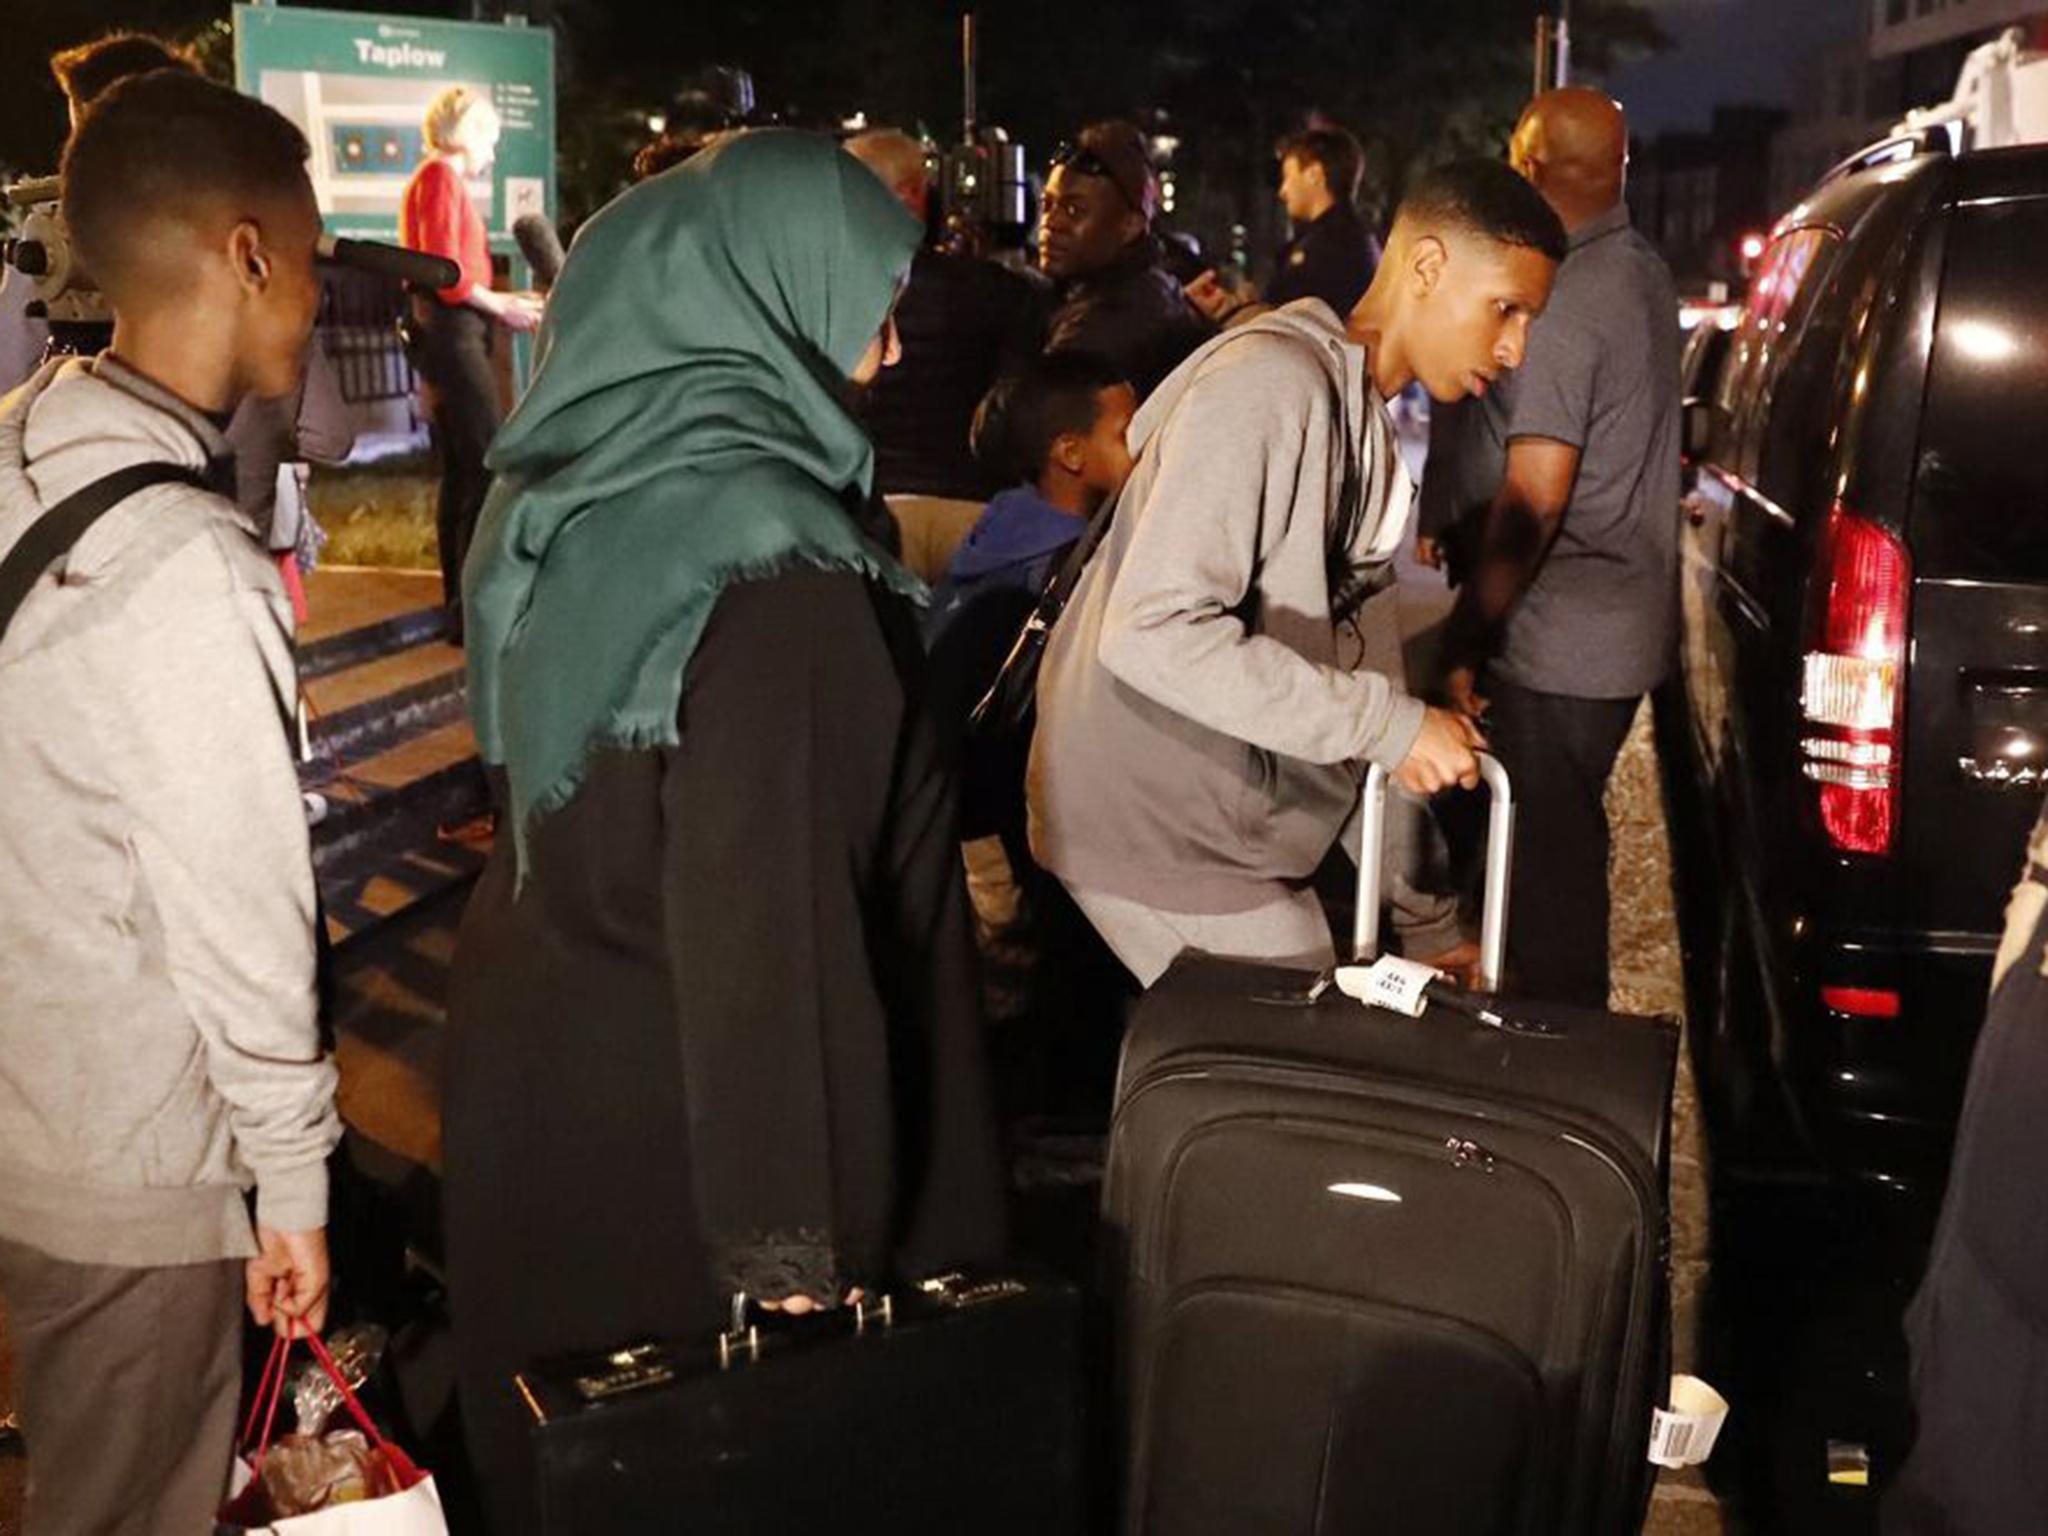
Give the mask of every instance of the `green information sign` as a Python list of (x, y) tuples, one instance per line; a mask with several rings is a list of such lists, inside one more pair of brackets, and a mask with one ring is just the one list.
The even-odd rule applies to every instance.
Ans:
[(309, 168), (327, 227), (336, 236), (395, 240), (402, 192), (423, 154), (423, 117), (433, 96), (450, 84), (466, 84), (489, 94), (503, 122), (495, 166), (469, 187), (498, 251), (510, 252), (512, 222), (528, 213), (555, 214), (554, 37), (547, 29), (237, 3), (234, 8), (237, 87), (276, 108), (302, 128), (311, 148)]

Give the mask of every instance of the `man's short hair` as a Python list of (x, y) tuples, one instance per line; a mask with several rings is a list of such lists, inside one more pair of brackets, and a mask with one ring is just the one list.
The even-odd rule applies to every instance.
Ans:
[(1410, 187), (1397, 212), (1396, 222), (1410, 218), (1426, 224), (1452, 224), (1497, 242), (1535, 249), (1558, 263), (1564, 260), (1568, 245), (1567, 234), (1557, 214), (1531, 183), (1503, 162), (1479, 157), (1452, 161), (1428, 171)]
[(1281, 142), (1278, 152), (1281, 159), (1293, 158), (1302, 163), (1320, 165), (1328, 189), (1342, 203), (1355, 204), (1363, 177), (1364, 153), (1359, 140), (1347, 130), (1333, 123), (1292, 134)]
[(153, 224), (186, 216), (207, 202), (226, 202), (242, 209), (259, 200), (283, 201), (309, 196), (305, 167), (308, 146), (296, 126), (264, 103), (189, 73), (159, 71), (117, 82), (87, 111), (66, 147), (62, 165), (64, 217), (84, 268), (105, 289), (135, 264), (137, 237)]
[(156, 37), (130, 31), (119, 31), (58, 52), (50, 58), (50, 71), (67, 97), (79, 109), (85, 108), (121, 79), (168, 68), (196, 75), (196, 66), (183, 51)]
[(1042, 355), (995, 383), (976, 411), (970, 444), (977, 461), (1006, 484), (1037, 482), (1059, 436), (1092, 432), (1099, 412), (1099, 394), (1127, 381), (1124, 374), (1102, 356), (1083, 351), (1067, 351)]

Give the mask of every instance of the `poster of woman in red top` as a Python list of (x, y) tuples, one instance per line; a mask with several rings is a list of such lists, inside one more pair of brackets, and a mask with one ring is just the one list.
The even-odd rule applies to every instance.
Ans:
[(434, 446), (442, 462), (437, 522), (448, 638), (458, 645), (462, 641), (461, 574), (466, 551), (490, 481), (483, 460), (503, 416), (492, 355), (497, 325), (526, 332), (538, 326), (542, 308), (532, 296), (494, 292), (486, 226), (465, 185), (489, 170), (500, 134), (500, 120), (488, 97), (471, 86), (453, 85), (439, 93), (428, 107), (423, 126), (428, 153), (406, 187), (401, 207), (401, 242), (409, 248), (447, 257), (461, 268), (455, 285), (412, 299), (418, 342), (416, 355)]

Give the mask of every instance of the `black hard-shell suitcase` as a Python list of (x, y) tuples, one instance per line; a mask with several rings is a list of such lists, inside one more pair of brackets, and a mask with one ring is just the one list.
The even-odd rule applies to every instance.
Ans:
[(947, 1279), (898, 1292), (883, 1308), (844, 1309), (768, 1328), (744, 1325), (714, 1341), (652, 1343), (613, 1354), (544, 1361), (516, 1381), (533, 1419), (540, 1530), (547, 1536), (631, 1536), (682, 1531), (757, 1536), (839, 1531), (854, 1536), (1078, 1536), (1083, 1529), (1086, 1455), (1079, 1299), (1073, 1287), (1049, 1278)]
[[(1501, 1029), (1434, 1005), (1419, 1019), (1366, 1006), (1332, 988), (1306, 1002), (1305, 973), (1185, 956), (1140, 1004), (1121, 1063), (1104, 1198), (1125, 1445), (1122, 1529), (1134, 1536), (1608, 1536), (1639, 1529), (1647, 1503), (1649, 1419), (1668, 1367), (1666, 1144), (1678, 1032), (1672, 1022), (1505, 1001)], [(1513, 808), (1504, 771), (1483, 761), (1494, 795), (1483, 968), (1499, 976)], [(1377, 911), (1377, 826), (1385, 775), (1368, 777), (1358, 949), (1372, 953)]]

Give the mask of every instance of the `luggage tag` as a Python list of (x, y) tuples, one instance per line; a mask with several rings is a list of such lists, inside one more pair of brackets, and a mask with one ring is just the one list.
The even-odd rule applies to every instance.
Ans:
[(1427, 986), (1442, 973), (1419, 963), (1389, 956), (1367, 965), (1350, 965), (1303, 975), (1299, 987), (1279, 987), (1253, 994), (1252, 1001), (1279, 1006), (1313, 1006), (1332, 986), (1357, 1001), (1419, 1018), (1428, 1005)]
[(1653, 1411), (1648, 1460), (1661, 1467), (1673, 1469), (1703, 1464), (1710, 1455), (1729, 1411), (1729, 1403), (1708, 1384), (1694, 1376), (1680, 1374), (1672, 1376), (1669, 1398), (1672, 1407)]
[(1511, 1018), (1490, 1007), (1481, 997), (1458, 990), (1435, 968), (1396, 956), (1383, 956), (1366, 965), (1349, 965), (1315, 973), (1303, 973), (1301, 985), (1252, 994), (1252, 1000), (1264, 1004), (1296, 1007), (1313, 1006), (1333, 985), (1347, 996), (1365, 1004), (1419, 1019), (1434, 1002), (1493, 1030), (1536, 1038), (1562, 1038), (1564, 1030), (1539, 1021)]
[(1369, 966), (1340, 967), (1334, 974), (1335, 984), (1347, 995), (1366, 1004), (1420, 1018), (1433, 1002), (1493, 1030), (1542, 1038), (1556, 1036), (1559, 1032), (1541, 1022), (1512, 1019), (1486, 1004), (1479, 995), (1466, 993), (1450, 983), (1443, 973), (1429, 966), (1398, 957), (1382, 956)]
[(1370, 964), (1339, 967), (1334, 973), (1335, 985), (1346, 995), (1362, 1003), (1419, 1018), (1429, 1006), (1428, 987), (1442, 975), (1432, 967), (1396, 956), (1383, 956)]

